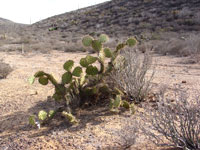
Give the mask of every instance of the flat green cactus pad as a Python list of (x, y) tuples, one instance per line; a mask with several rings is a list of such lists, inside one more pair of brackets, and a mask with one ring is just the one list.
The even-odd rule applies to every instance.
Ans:
[(93, 40), (92, 43), (92, 48), (97, 52), (99, 52), (102, 48), (102, 43), (98, 40)]
[(40, 84), (45, 85), (49, 84), (48, 83), (48, 78), (44, 76), (39, 77), (39, 80), (38, 80)]
[(39, 110), (38, 117), (39, 119), (43, 121), (47, 118), (47, 112), (43, 110), (41, 110), (40, 112)]
[(87, 35), (88, 36), (83, 37), (82, 41), (83, 45), (87, 47), (91, 46), (93, 40), (94, 40), (91, 36)]
[(72, 74), (69, 72), (67, 72), (63, 74), (62, 77), (62, 82), (63, 84), (67, 84), (71, 82), (72, 80)]
[(93, 75), (93, 76), (98, 74), (98, 70), (96, 66), (93, 66), (91, 65), (87, 67), (86, 72), (88, 75)]
[(67, 71), (71, 71), (72, 68), (74, 64), (74, 61), (72, 60), (68, 60), (68, 62), (67, 60), (63, 66), (63, 68)]
[(82, 72), (83, 72), (81, 67), (77, 66), (79, 67), (74, 68), (73, 72), (72, 73), (73, 76), (80, 77)]

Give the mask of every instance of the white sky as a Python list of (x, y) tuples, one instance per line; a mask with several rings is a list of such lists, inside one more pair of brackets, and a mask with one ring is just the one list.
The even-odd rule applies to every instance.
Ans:
[(107, 1), (109, 0), (0, 0), (0, 17), (3, 18), (8, 19), (15, 22), (20, 23), (30, 24), (49, 17), (59, 14), (85, 7)]

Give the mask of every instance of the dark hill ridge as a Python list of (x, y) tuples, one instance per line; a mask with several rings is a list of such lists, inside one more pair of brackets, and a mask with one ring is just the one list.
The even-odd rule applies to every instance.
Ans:
[(6, 19), (2, 18), (0, 18), (0, 34), (9, 33), (14, 33), (18, 32), (19, 34), (23, 29), (24, 31), (24, 27), (28, 26), (27, 25), (16, 23)]
[(14, 23), (12, 21), (2, 18), (0, 18), (0, 25), (5, 24)]
[(200, 30), (200, 0), (141, 0), (114, 0), (90, 7), (67, 13), (55, 16), (34, 24), (31, 26), (41, 29), (47, 29), (54, 26), (58, 27), (58, 31), (76, 34), (86, 34), (96, 32), (103, 32), (108, 34), (111, 36), (115, 36), (122, 35), (127, 36), (135, 34), (139, 34), (146, 31), (152, 31), (150, 32), (159, 31), (190, 31), (194, 30), (195, 31)]

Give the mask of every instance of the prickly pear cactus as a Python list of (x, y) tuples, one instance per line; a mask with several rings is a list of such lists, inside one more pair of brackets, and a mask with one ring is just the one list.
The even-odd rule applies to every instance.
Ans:
[[(29, 81), (32, 85), (38, 78), (38, 82), (44, 86), (50, 83), (54, 85), (55, 91), (53, 98), (58, 102), (62, 103), (65, 109), (61, 113), (61, 115), (68, 119), (72, 123), (76, 123), (78, 122), (75, 116), (73, 116), (71, 110), (71, 106), (74, 106), (73, 103), (77, 104), (77, 107), (87, 102), (93, 102), (95, 97), (98, 102), (98, 97), (104, 94), (109, 95), (111, 99), (110, 104), (110, 109), (114, 111), (119, 111), (119, 107), (123, 107), (128, 109), (132, 112), (134, 112), (134, 106), (126, 101), (122, 100), (123, 93), (124, 92), (116, 89), (110, 89), (106, 82), (105, 78), (109, 75), (116, 66), (120, 65), (121, 59), (125, 59), (120, 56), (120, 51), (127, 46), (131, 47), (135, 45), (137, 42), (135, 38), (130, 38), (126, 41), (117, 45), (115, 51), (107, 47), (104, 47), (104, 43), (106, 43), (110, 38), (105, 34), (101, 34), (98, 39), (95, 39), (89, 35), (82, 37), (82, 44), (86, 47), (90, 47), (96, 52), (96, 56), (87, 55), (87, 56), (80, 59), (78, 66), (75, 66), (75, 62), (72, 60), (68, 60), (64, 63), (63, 68), (65, 72), (61, 77), (61, 82), (59, 83), (52, 75), (45, 72), (41, 71), (36, 72), (33, 77), (30, 78)], [(38, 116), (30, 116), (29, 123), (34, 126), (37, 125), (39, 126), (45, 122), (53, 118), (58, 111), (59, 113), (59, 109), (57, 110), (52, 110), (47, 113), (46, 111), (42, 110), (38, 113)]]

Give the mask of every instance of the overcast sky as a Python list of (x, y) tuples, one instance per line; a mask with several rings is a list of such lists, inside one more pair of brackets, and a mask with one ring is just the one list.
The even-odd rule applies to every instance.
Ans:
[(52, 16), (74, 10), (92, 5), (93, 5), (104, 2), (109, 0), (0, 0), (0, 17), (3, 18), (8, 19), (15, 22), (28, 24), (33, 23), (38, 21), (49, 17)]

